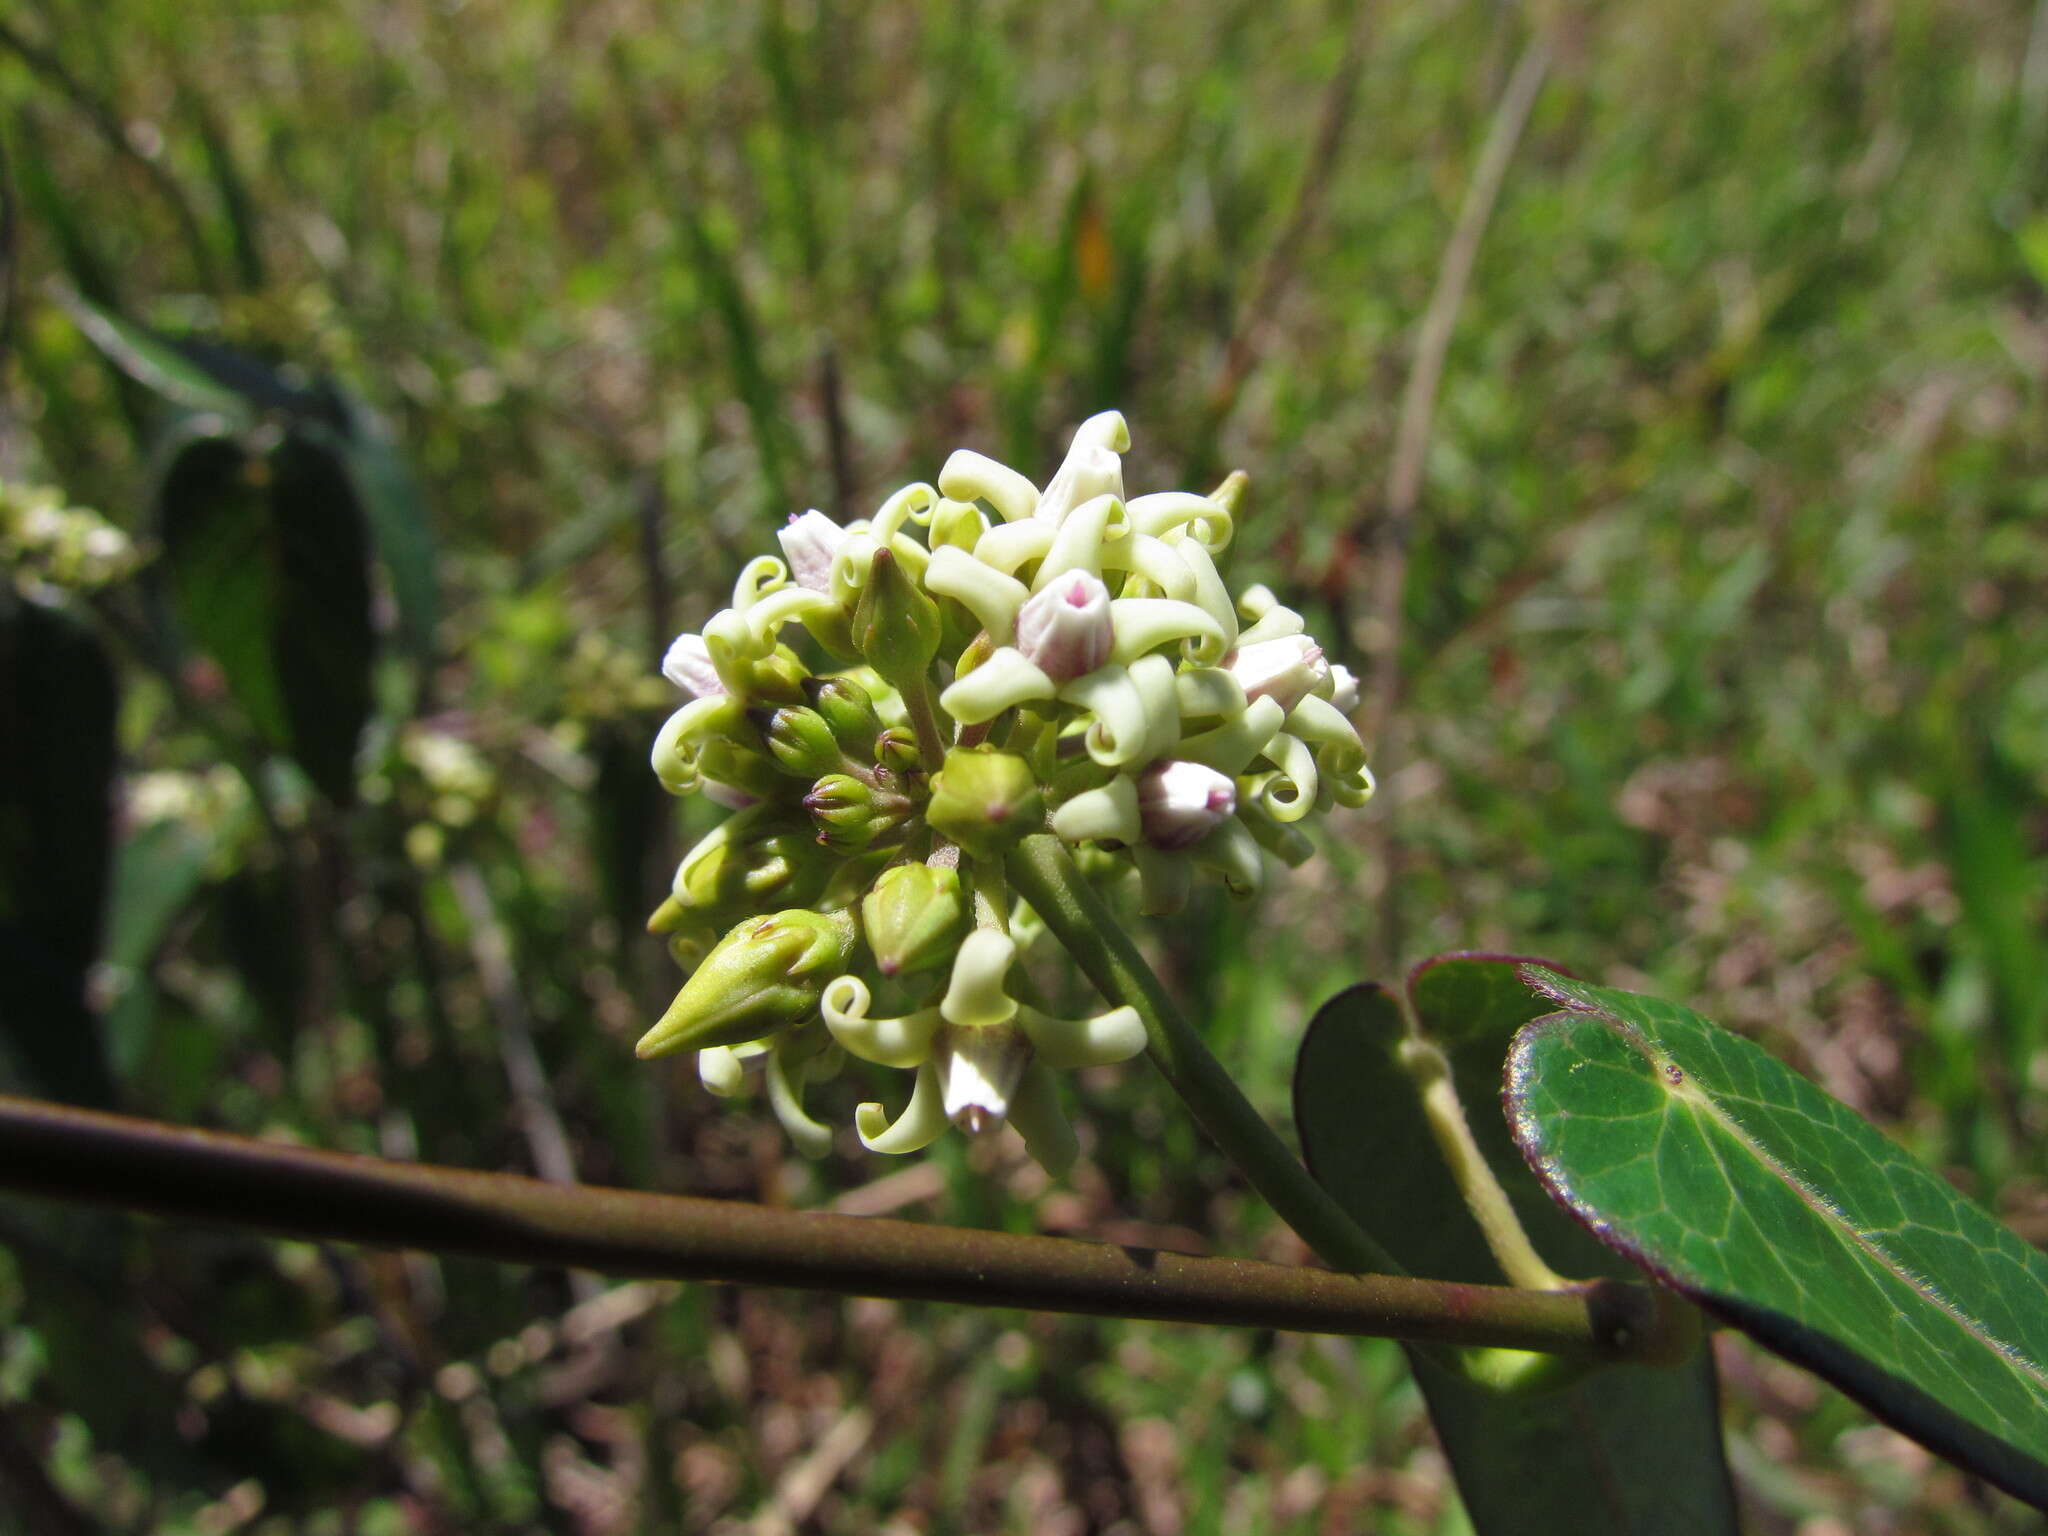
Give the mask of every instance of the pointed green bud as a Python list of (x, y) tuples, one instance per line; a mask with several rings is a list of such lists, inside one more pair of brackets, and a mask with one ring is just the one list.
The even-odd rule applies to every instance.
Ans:
[(794, 909), (738, 923), (702, 961), (658, 1023), (641, 1038), (635, 1051), (642, 1059), (678, 1051), (743, 1044), (803, 1023), (816, 1014), (822, 988), (844, 970), (857, 941), (852, 915), (844, 911), (826, 914)]
[(866, 760), (871, 753), (880, 725), (873, 702), (866, 689), (852, 679), (834, 676), (807, 680), (804, 689), (812, 708), (825, 722), (842, 751), (857, 760)]
[(874, 743), (874, 759), (878, 765), (900, 776), (921, 767), (921, 757), (914, 731), (906, 726), (895, 726), (880, 732)]
[(1239, 469), (1231, 472), (1217, 488), (1211, 492), (1208, 499), (1216, 503), (1234, 518), (1238, 517), (1248, 488), (1249, 476), (1246, 471)]
[(971, 911), (957, 868), (938, 868), (916, 863), (895, 866), (883, 872), (861, 902), (860, 912), (864, 935), (883, 976), (913, 973), (951, 961), (971, 927)]
[(926, 818), (932, 829), (977, 856), (998, 859), (1027, 834), (1043, 829), (1045, 812), (1042, 791), (1027, 762), (1019, 756), (980, 748), (950, 750), (939, 773), (933, 777)]
[(807, 781), (844, 768), (845, 755), (825, 717), (811, 708), (787, 707), (772, 711), (750, 711), (749, 718), (755, 722), (771, 757), (784, 772)]
[(852, 635), (864, 658), (886, 680), (902, 689), (910, 679), (920, 684), (938, 651), (944, 625), (938, 606), (918, 585), (888, 548), (876, 551), (865, 585), (861, 589), (852, 622)]
[(901, 795), (877, 790), (868, 783), (847, 773), (834, 773), (820, 778), (803, 802), (818, 830), (818, 840), (831, 848), (847, 851), (863, 848), (902, 821), (912, 807)]

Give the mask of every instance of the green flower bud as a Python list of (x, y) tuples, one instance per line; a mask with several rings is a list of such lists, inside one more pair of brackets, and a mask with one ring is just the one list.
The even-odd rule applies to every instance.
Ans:
[(852, 622), (852, 635), (863, 656), (885, 680), (900, 688), (920, 685), (939, 648), (944, 624), (938, 607), (903, 568), (891, 550), (884, 548), (875, 553), (866, 583), (861, 589)]
[(854, 680), (842, 676), (809, 679), (803, 687), (812, 709), (823, 719), (842, 752), (858, 760), (865, 760), (871, 754), (880, 725), (873, 702), (866, 689)]
[(997, 859), (1023, 837), (1044, 827), (1044, 797), (1028, 763), (1022, 757), (986, 749), (950, 749), (940, 772), (933, 777), (926, 818), (931, 828), (976, 856)]
[(909, 773), (921, 766), (921, 756), (915, 733), (910, 727), (898, 726), (881, 731), (875, 739), (873, 751), (877, 765), (897, 775)]
[(771, 757), (784, 772), (807, 781), (842, 769), (846, 758), (834, 733), (824, 716), (811, 708), (787, 707), (771, 712), (750, 712)]
[(821, 777), (803, 802), (818, 830), (818, 841), (842, 852), (863, 848), (902, 821), (912, 807), (903, 797), (874, 787), (866, 781), (842, 772)]
[(796, 908), (738, 923), (698, 966), (659, 1022), (638, 1043), (635, 1053), (643, 1059), (682, 1050), (735, 1045), (763, 1038), (803, 1023), (816, 1014), (820, 994), (827, 983), (844, 970), (856, 944), (856, 926), (847, 911), (824, 914)]
[(895, 866), (883, 872), (861, 902), (860, 912), (864, 936), (884, 976), (912, 973), (951, 961), (971, 926), (971, 910), (957, 869), (915, 863)]

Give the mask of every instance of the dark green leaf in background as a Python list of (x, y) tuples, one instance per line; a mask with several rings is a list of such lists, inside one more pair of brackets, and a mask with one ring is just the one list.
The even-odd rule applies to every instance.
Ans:
[[(1475, 1528), (1483, 1536), (1732, 1533), (1737, 1529), (1732, 1491), (1722, 1457), (1712, 1357), (1703, 1351), (1681, 1367), (1611, 1366), (1539, 1400), (1504, 1396), (1464, 1380), (1412, 1351), (1410, 1356)], [(1307, 1160), (1317, 1178), (1411, 1273), (1495, 1285), (1504, 1278), (1441, 1157), (1399, 1049), (1409, 1030), (1400, 1002), (1383, 987), (1350, 988), (1320, 1009), (1303, 1042), (1295, 1078), (1295, 1113)], [(1409, 996), (1419, 1026), (1447, 1056), (1476, 1141), (1546, 1263), (1572, 1277), (1634, 1275), (1565, 1215), (1529, 1174), (1496, 1110), (1502, 1066), (1515, 1031), (1543, 1006), (1516, 977), (1516, 962), (1500, 956), (1450, 956), (1422, 964), (1410, 977)]]
[(0, 1038), (40, 1089), (56, 1097), (90, 1105), (111, 1105), (114, 1093), (96, 1017), (88, 1002), (87, 977), (97, 955), (108, 879), (116, 688), (108, 660), (92, 633), (60, 610), (19, 599), (0, 586)]
[(178, 616), (191, 640), (220, 666), (231, 691), (267, 742), (292, 754), (319, 788), (339, 804), (353, 800), (355, 745), (370, 709), (375, 640), (371, 625), (368, 532), (345, 466), (333, 451), (303, 434), (287, 433), (269, 453), (252, 452), (242, 441), (224, 436), (194, 436), (173, 455), (157, 492), (159, 523)]
[(1758, 1048), (1686, 1009), (1653, 998), (1579, 984), (1532, 966), (1528, 978), (1571, 1011), (1536, 1020), (1518, 1036), (1509, 1065), (1509, 1117), (1530, 1164), (1554, 1193), (1607, 1242), (1765, 1344), (1835, 1383), (1892, 1425), (2034, 1504), (2048, 1508), (2048, 1261), (1850, 1110)]

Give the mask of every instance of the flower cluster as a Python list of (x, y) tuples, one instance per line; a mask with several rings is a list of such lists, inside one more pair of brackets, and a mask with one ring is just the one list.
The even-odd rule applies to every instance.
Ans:
[(141, 557), (128, 535), (92, 510), (65, 506), (61, 492), (45, 487), (0, 485), (0, 568), (13, 570), (16, 586), (26, 594), (40, 595), (58, 590), (93, 591), (126, 577), (141, 563)]
[(1024, 836), (1048, 830), (1076, 849), (1092, 880), (1132, 882), (1146, 914), (1177, 912), (1200, 874), (1245, 897), (1261, 886), (1265, 852), (1296, 865), (1311, 851), (1299, 823), (1320, 808), (1361, 805), (1373, 790), (1364, 747), (1348, 719), (1357, 687), (1304, 632), (1303, 619), (1258, 586), (1233, 599), (1218, 571), (1247, 482), (1236, 473), (1213, 493), (1123, 494), (1124, 419), (1112, 411), (1083, 423), (1061, 468), (1042, 491), (1018, 472), (971, 450), (953, 453), (937, 479), (898, 490), (869, 518), (842, 526), (814, 510), (788, 521), (781, 555), (748, 563), (726, 608), (670, 648), (662, 671), (689, 697), (658, 733), (652, 767), (672, 793), (701, 793), (734, 813), (681, 860), (670, 897), (649, 922), (693, 973), (639, 1049), (643, 1056), (693, 1049), (709, 1089), (738, 1092), (748, 1059), (762, 1058), (771, 1103), (800, 1148), (822, 1152), (831, 1135), (804, 1110), (805, 1085), (836, 1072), (847, 1055), (917, 1072), (908, 1106), (892, 1120), (879, 1104), (862, 1104), (855, 1128), (873, 1151), (912, 1152), (953, 1124), (974, 1132), (1008, 1120), (1050, 1169), (1073, 1156), (1051, 1070), (1127, 1059), (1145, 1046), (1143, 1025), (1129, 1007), (1076, 1021), (1039, 1010), (1017, 957), (1043, 930), (1007, 890), (1002, 861)]

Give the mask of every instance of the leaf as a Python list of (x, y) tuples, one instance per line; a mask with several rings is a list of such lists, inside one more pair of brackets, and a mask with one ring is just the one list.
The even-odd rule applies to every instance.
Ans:
[(367, 532), (346, 468), (331, 450), (304, 434), (289, 433), (267, 454), (253, 453), (235, 438), (198, 435), (174, 453), (157, 491), (158, 516), (178, 615), (193, 641), (219, 664), (234, 695), (265, 740), (291, 753), (322, 792), (341, 805), (353, 800), (355, 745), (370, 709), (375, 638), (371, 627)]
[(337, 402), (346, 419), (346, 434), (340, 445), (357, 499), (363, 508), (389, 575), (403, 642), (423, 673), (433, 664), (438, 605), (435, 539), (425, 500), (409, 466), (382, 418), (351, 393), (339, 392)]
[[(1476, 1530), (1483, 1536), (1523, 1536), (1527, 1533), (1732, 1533), (1737, 1529), (1732, 1492), (1722, 1459), (1714, 1373), (1704, 1350), (1682, 1368), (1612, 1365), (1538, 1400), (1502, 1395), (1463, 1379), (1413, 1350), (1409, 1355)], [(1408, 1028), (1399, 999), (1370, 984), (1342, 993), (1319, 1011), (1302, 1044), (1295, 1080), (1296, 1117), (1310, 1169), (1412, 1273), (1496, 1285), (1504, 1278), (1437, 1149), (1415, 1085), (1399, 1056)], [(1409, 998), (1419, 1024), (1446, 1054), (1474, 1136), (1539, 1251), (1552, 1266), (1569, 1275), (1634, 1275), (1558, 1209), (1527, 1171), (1493, 1106), (1508, 1042), (1538, 1008), (1507, 957), (1453, 956), (1424, 963), (1410, 977)]]
[(2041, 1508), (2048, 1501), (2048, 1261), (1843, 1105), (1753, 1045), (1685, 1009), (1656, 999), (1580, 984), (1532, 966), (1526, 978), (1568, 1009), (1530, 1023), (1516, 1040), (1507, 1077), (1510, 1120), (1528, 1161), (1555, 1196), (1609, 1244), (1771, 1348), (1831, 1381), (1894, 1427)]
[(53, 282), (49, 290), (85, 335), (121, 372), (168, 401), (192, 410), (219, 414), (233, 420), (246, 420), (247, 412), (241, 394), (154, 331), (125, 319), (66, 284)]
[(13, 597), (0, 587), (0, 1036), (42, 1091), (71, 1102), (109, 1106), (115, 1096), (97, 1018), (88, 1001), (87, 980), (98, 951), (108, 879), (116, 688), (109, 661), (92, 633), (62, 611)]

